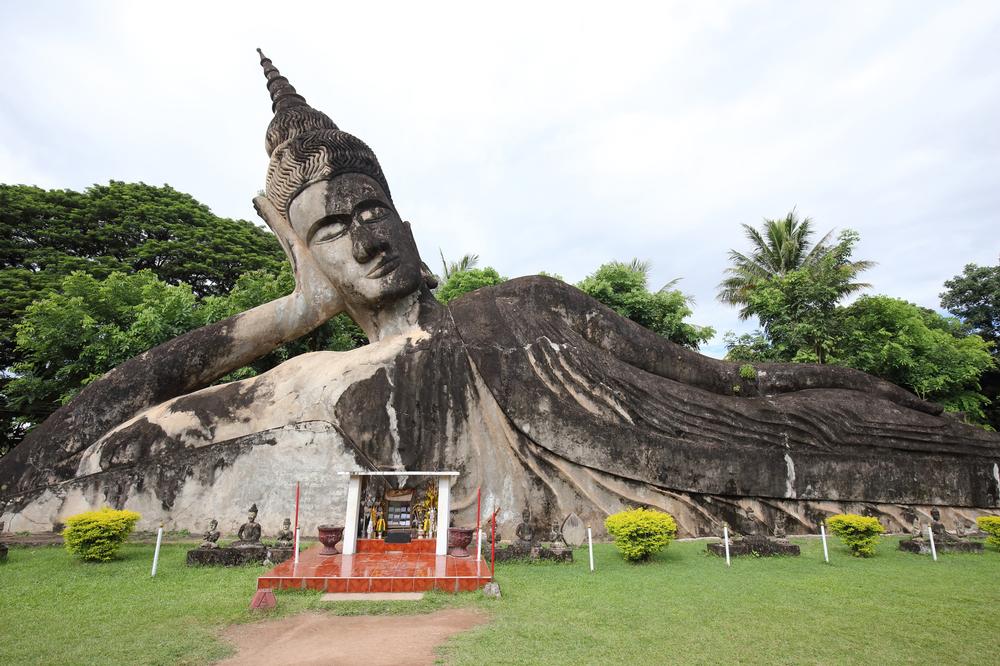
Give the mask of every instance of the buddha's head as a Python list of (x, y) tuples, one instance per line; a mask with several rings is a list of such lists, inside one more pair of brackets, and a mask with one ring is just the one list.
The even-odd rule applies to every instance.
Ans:
[(426, 276), (408, 224), (402, 221), (394, 206), (386, 179), (374, 153), (364, 142), (339, 128), (328, 116), (309, 105), (261, 52), (261, 63), (266, 76), (274, 114), (266, 135), (266, 147), (270, 160), (266, 184), (266, 196), (287, 220), (294, 232), (306, 245), (327, 278), (343, 299), (348, 311), (376, 310), (418, 290)]
[(213, 531), (217, 528), (218, 524), (218, 521), (214, 519), (213, 518), (210, 522), (209, 527), (209, 531)]
[(248, 511), (248, 522), (253, 523), (257, 517), (258, 511), (256, 504), (253, 504)]
[(284, 530), (288, 530), (289, 529), (291, 524), (291, 520), (289, 518), (285, 518), (283, 521), (282, 526)]

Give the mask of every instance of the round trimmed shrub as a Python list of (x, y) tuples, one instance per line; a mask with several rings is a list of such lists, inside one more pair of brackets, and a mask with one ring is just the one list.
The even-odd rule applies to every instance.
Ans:
[(605, 526), (625, 560), (632, 562), (644, 561), (667, 546), (677, 535), (677, 525), (672, 516), (663, 512), (641, 508), (637, 508), (612, 514), (605, 519)]
[(66, 549), (71, 553), (78, 555), (86, 561), (109, 561), (113, 559), (119, 548), (126, 540), (141, 516), (137, 512), (126, 510), (117, 510), (105, 507), (99, 510), (85, 512), (69, 517), (66, 521), (66, 526), (62, 533)]
[(851, 514), (840, 514), (829, 517), (826, 522), (831, 531), (841, 539), (849, 549), (854, 557), (870, 557), (874, 555), (875, 547), (879, 540), (880, 536), (885, 530), (877, 518)]
[(979, 529), (988, 534), (987, 543), (1000, 549), (1000, 516), (980, 516), (975, 520)]

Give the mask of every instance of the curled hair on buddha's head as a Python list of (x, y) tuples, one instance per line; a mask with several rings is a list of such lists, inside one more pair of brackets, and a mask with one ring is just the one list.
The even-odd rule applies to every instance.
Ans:
[(264, 191), (271, 203), (286, 215), (291, 200), (308, 185), (346, 173), (359, 173), (369, 176), (381, 184), (387, 196), (391, 197), (388, 185), (374, 152), (360, 139), (340, 129), (327, 115), (311, 107), (263, 53), (257, 49), (267, 82), (274, 116), (267, 129), (265, 147), (270, 158)]

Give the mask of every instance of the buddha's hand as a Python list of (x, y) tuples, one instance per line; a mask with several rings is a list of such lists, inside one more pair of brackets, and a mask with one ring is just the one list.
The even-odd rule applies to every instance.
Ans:
[(319, 267), (307, 245), (293, 230), (285, 216), (264, 195), (253, 198), (253, 203), (257, 212), (277, 237), (293, 268), (295, 280), (295, 294), (306, 308), (306, 316), (318, 316), (328, 318), (343, 311), (343, 303), (339, 294)]

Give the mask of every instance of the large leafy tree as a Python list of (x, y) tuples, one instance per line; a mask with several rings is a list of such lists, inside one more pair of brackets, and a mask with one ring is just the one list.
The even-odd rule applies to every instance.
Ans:
[(966, 265), (962, 274), (944, 282), (946, 291), (941, 294), (941, 305), (964, 322), (972, 331), (993, 344), (991, 351), (999, 366), (984, 373), (980, 380), (983, 392), (992, 402), (985, 409), (987, 418), (993, 429), (1000, 430), (1000, 262), (994, 266)]
[[(942, 306), (969, 326), (971, 330), (989, 342), (1000, 343), (1000, 261), (996, 266), (980, 266), (971, 263), (965, 266), (962, 274), (944, 282), (946, 290), (940, 295)], [(1000, 354), (1000, 344), (993, 347), (994, 354)]]
[(780, 360), (825, 363), (833, 347), (837, 331), (837, 303), (855, 288), (855, 263), (849, 259), (859, 235), (848, 229), (838, 236), (838, 242), (800, 267), (759, 281), (746, 295), (746, 307), (759, 317), (765, 337), (771, 345), (773, 357)]
[(865, 296), (839, 311), (834, 362), (868, 372), (908, 389), (925, 399), (940, 403), (949, 411), (964, 412), (972, 422), (986, 423), (985, 407), (990, 403), (980, 390), (980, 376), (996, 365), (990, 353), (990, 345), (978, 335), (970, 335), (957, 319), (944, 317), (937, 313), (902, 300), (884, 296)]
[[(783, 218), (774, 220), (764, 219), (762, 231), (746, 224), (742, 225), (746, 238), (751, 242), (751, 250), (747, 253), (731, 249), (729, 254), (731, 265), (726, 271), (727, 276), (719, 286), (718, 299), (723, 302), (741, 307), (739, 316), (745, 320), (756, 313), (751, 299), (754, 291), (772, 280), (784, 277), (789, 273), (814, 264), (837, 247), (843, 240), (843, 234), (837, 239), (837, 243), (831, 242), (832, 230), (814, 244), (810, 243), (814, 233), (813, 222), (810, 218), (799, 219), (794, 209)], [(871, 285), (854, 281), (856, 276), (873, 265), (869, 260), (843, 262), (839, 269), (848, 279), (840, 281), (843, 297)]]
[(584, 292), (613, 309), (620, 314), (672, 341), (696, 349), (715, 335), (711, 327), (694, 325), (685, 321), (692, 313), (690, 306), (693, 300), (675, 288), (676, 279), (656, 291), (650, 291), (649, 284), (650, 263), (634, 259), (631, 263), (613, 262), (604, 264), (577, 285)]
[(132, 272), (147, 269), (169, 284), (188, 284), (196, 296), (227, 294), (243, 272), (260, 268), (276, 274), (286, 260), (274, 235), (246, 221), (215, 217), (208, 208), (190, 196), (170, 188), (112, 181), (107, 185), (96, 185), (83, 192), (68, 190), (46, 190), (31, 186), (0, 185), (0, 371), (13, 365), (14, 322), (32, 301), (58, 287), (71, 271), (82, 271), (101, 279), (115, 271)]
[[(274, 235), (246, 221), (220, 218), (190, 196), (169, 188), (113, 181), (82, 192), (0, 184), (0, 454), (22, 438), (26, 426), (45, 417), (62, 392), (40, 391), (25, 399), (25, 383), (20, 384), (19, 408), (10, 403), (10, 382), (23, 372), (14, 370), (15, 365), (32, 362), (15, 348), (15, 324), (24, 316), (30, 303), (60, 289), (64, 279), (76, 270), (101, 281), (117, 270), (127, 275), (146, 269), (166, 285), (187, 286), (193, 298), (228, 295), (246, 271), (262, 270), (273, 276), (260, 282), (269, 289), (277, 286), (274, 277), (288, 264)], [(69, 376), (85, 382), (85, 377), (78, 374), (93, 359), (68, 361), (59, 378), (70, 386)], [(114, 357), (113, 352), (139, 348), (121, 345), (126, 332), (119, 332), (115, 348), (109, 344), (101, 353)], [(98, 312), (94, 326), (107, 325)]]

